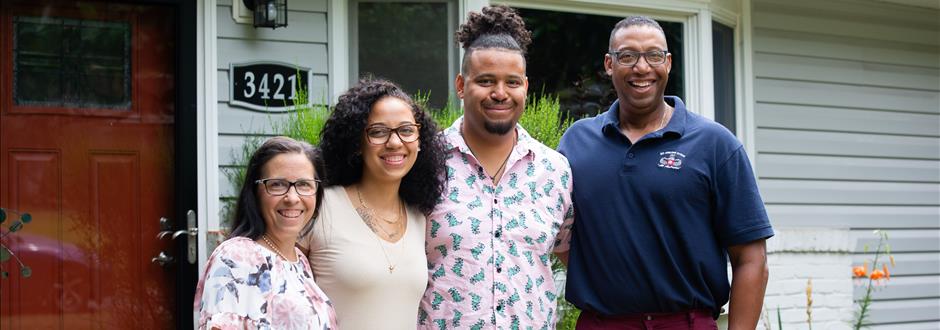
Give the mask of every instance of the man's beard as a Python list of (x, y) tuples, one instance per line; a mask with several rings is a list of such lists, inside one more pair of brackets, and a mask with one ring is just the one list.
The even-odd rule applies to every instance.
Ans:
[(484, 121), (484, 127), (487, 132), (498, 135), (505, 135), (509, 133), (513, 129), (515, 125), (512, 121), (497, 122), (489, 121)]

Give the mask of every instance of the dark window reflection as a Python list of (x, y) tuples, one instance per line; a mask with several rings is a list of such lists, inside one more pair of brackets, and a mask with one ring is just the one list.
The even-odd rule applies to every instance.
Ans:
[(736, 130), (735, 127), (735, 81), (734, 66), (735, 62), (734, 51), (734, 30), (730, 27), (714, 21), (712, 27), (714, 87), (715, 111), (715, 121), (727, 127), (733, 134)]
[[(524, 19), (528, 28), (533, 32), (533, 42), (528, 51), (527, 64), (527, 72), (530, 84), (529, 91), (535, 94), (543, 93), (558, 95), (563, 110), (574, 116), (593, 115), (605, 111), (617, 99), (610, 78), (606, 75), (603, 63), (604, 55), (608, 50), (610, 31), (623, 17), (606, 16), (517, 8)], [(665, 94), (678, 96), (684, 99), (684, 76), (683, 23), (678, 23), (658, 21), (666, 33), (667, 45), (672, 56), (672, 68)]]
[(440, 108), (446, 104), (449, 96), (449, 82), (452, 78), (449, 73), (448, 49), (455, 46), (449, 43), (448, 12), (447, 3), (426, 3), (360, 2), (358, 6), (358, 64), (360, 76), (373, 76), (389, 79), (399, 84), (409, 93), (430, 93), (429, 106)]
[(131, 97), (130, 28), (129, 23), (59, 18), (14, 16), (14, 66), (14, 102), (18, 105), (63, 107), (129, 109)]

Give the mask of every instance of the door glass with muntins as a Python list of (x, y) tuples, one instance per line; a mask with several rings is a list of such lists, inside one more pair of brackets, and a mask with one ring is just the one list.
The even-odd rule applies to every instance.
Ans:
[(48, 107), (60, 107), (129, 110), (131, 103), (130, 25), (125, 22), (46, 17), (16, 16), (13, 20), (14, 33), (13, 48), (13, 98), (16, 105)]

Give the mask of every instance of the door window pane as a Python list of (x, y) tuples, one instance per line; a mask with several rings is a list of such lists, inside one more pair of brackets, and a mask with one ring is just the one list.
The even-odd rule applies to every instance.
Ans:
[(130, 27), (128, 23), (62, 18), (18, 16), (14, 18), (13, 57), (13, 98), (16, 105), (80, 108), (130, 109), (131, 98)]
[(736, 104), (735, 100), (734, 47), (734, 30), (730, 27), (713, 21), (712, 31), (714, 76), (715, 121), (723, 125), (735, 134), (735, 110)]
[(449, 42), (453, 31), (449, 24), (448, 3), (440, 2), (359, 2), (356, 7), (358, 63), (358, 77), (372, 76), (389, 79), (399, 84), (409, 93), (430, 93), (429, 105), (438, 108), (445, 105), (450, 94), (449, 83), (452, 78), (450, 55), (454, 46)]

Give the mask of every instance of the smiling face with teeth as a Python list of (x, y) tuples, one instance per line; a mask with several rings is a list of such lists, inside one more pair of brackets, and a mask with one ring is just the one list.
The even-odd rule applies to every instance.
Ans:
[[(671, 55), (667, 54), (666, 62), (655, 66), (648, 63), (645, 58), (641, 58), (634, 66), (626, 66), (619, 63), (608, 53), (604, 61), (607, 74), (611, 76), (620, 104), (620, 110), (638, 114), (649, 114), (666, 105), (663, 98), (671, 68)], [(652, 26), (634, 25), (616, 31), (610, 41), (610, 51), (617, 51), (627, 50), (637, 52), (647, 52), (657, 50), (668, 51), (666, 39), (664, 33)]]
[[(379, 145), (370, 143), (364, 133), (362, 139), (363, 181), (382, 182), (393, 182), (397, 184), (405, 177), (414, 165), (417, 157), (420, 139), (410, 142), (405, 142), (400, 139), (398, 134), (392, 132), (386, 143)], [(365, 127), (380, 126), (391, 128), (396, 128), (406, 124), (415, 124), (416, 120), (411, 106), (407, 102), (395, 97), (387, 96), (376, 101), (371, 110)]]
[(469, 57), (466, 72), (459, 74), (455, 80), (457, 94), (463, 101), (464, 116), (463, 129), (480, 136), (491, 135), (497, 135), (504, 136), (513, 131), (524, 110), (528, 83), (526, 75), (525, 59), (520, 52), (495, 48), (475, 50)]
[[(260, 212), (266, 226), (266, 234), (280, 241), (288, 241), (296, 238), (304, 226), (312, 218), (316, 205), (316, 196), (299, 196), (294, 188), (290, 188), (286, 194), (281, 196), (272, 196), (265, 191), (264, 185), (258, 184), (256, 194), (259, 200)], [(314, 167), (310, 160), (304, 153), (291, 153), (283, 153), (273, 157), (261, 167), (261, 178), (274, 178), (285, 179), (292, 182), (303, 179), (308, 180), (315, 180)]]

